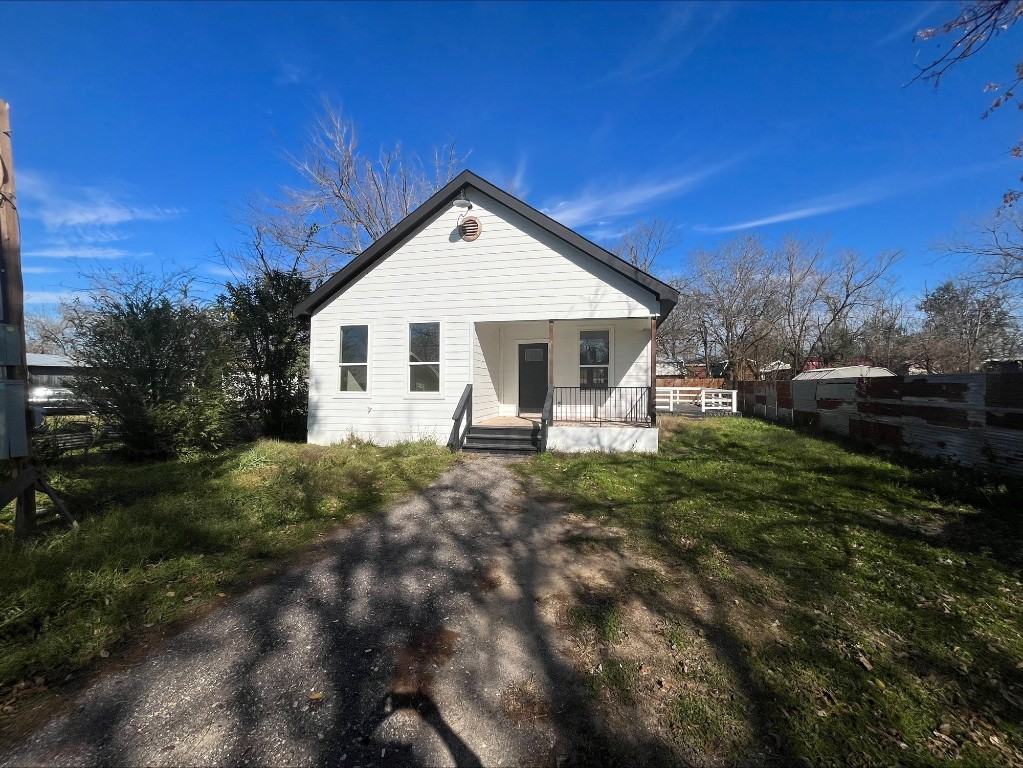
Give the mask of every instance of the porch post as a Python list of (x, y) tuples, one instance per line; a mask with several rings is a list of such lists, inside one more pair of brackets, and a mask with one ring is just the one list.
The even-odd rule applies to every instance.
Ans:
[(656, 353), (657, 331), (657, 317), (650, 317), (650, 392), (648, 405), (649, 409), (650, 423), (656, 425)]
[(554, 385), (554, 320), (549, 318), (548, 329), (548, 389)]

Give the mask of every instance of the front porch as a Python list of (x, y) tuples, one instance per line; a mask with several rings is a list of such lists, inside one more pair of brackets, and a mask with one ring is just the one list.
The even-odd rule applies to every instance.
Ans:
[[(463, 398), (465, 433), (486, 434), (489, 446), (502, 430), (520, 430), (535, 435), (536, 450), (590, 451), (657, 451), (657, 435), (654, 390), (656, 318), (613, 318), (615, 319), (484, 322), (473, 322), (472, 381)], [(451, 437), (460, 446), (465, 437), (456, 426)]]

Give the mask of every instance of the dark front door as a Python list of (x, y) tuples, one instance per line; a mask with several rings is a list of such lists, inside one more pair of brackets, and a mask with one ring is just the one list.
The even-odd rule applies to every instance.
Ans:
[(519, 394), (518, 399), (519, 412), (540, 413), (543, 407), (548, 387), (548, 345), (544, 342), (518, 345)]

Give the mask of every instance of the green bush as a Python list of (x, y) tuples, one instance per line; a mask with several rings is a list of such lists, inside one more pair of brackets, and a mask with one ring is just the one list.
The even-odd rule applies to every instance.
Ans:
[(182, 456), (220, 451), (236, 442), (243, 431), (244, 423), (237, 407), (218, 391), (199, 391), (185, 397), (182, 401), (165, 403), (151, 409), (155, 436), (154, 445), (158, 454), (170, 456)]

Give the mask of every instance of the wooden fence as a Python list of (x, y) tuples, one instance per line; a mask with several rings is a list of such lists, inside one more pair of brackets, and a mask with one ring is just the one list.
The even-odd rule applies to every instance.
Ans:
[(656, 382), (658, 387), (665, 387), (704, 388), (717, 389), (724, 388), (726, 380), (722, 378), (690, 378), (667, 375), (656, 375)]
[(742, 413), (845, 435), (878, 445), (889, 446), (927, 456), (938, 457), (989, 470), (1023, 477), (1023, 373), (939, 375), (793, 381), (739, 381), (739, 409)]

